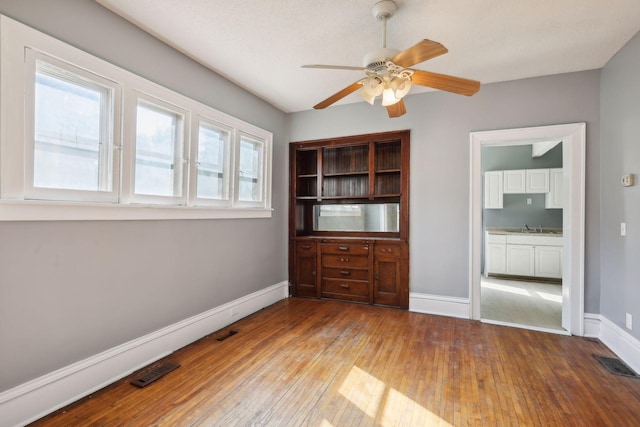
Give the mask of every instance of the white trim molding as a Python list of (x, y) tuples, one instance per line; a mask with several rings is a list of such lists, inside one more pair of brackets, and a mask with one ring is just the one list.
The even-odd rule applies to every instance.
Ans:
[(409, 311), (421, 313), (446, 316), (466, 319), (470, 319), (470, 302), (468, 298), (450, 297), (419, 293), (410, 293)]
[(481, 290), (480, 281), (483, 226), (482, 221), (482, 180), (481, 165), (482, 147), (489, 146), (522, 145), (554, 140), (562, 140), (563, 170), (563, 191), (565, 203), (563, 210), (563, 228), (562, 327), (574, 335), (582, 336), (584, 324), (585, 204), (586, 124), (582, 123), (556, 125), (524, 128), (474, 132), (470, 133), (470, 216), (469, 243), (469, 291), (471, 306), (471, 318), (478, 320), (482, 317), (480, 311)]
[(288, 298), (289, 288), (287, 280), (271, 286), (176, 323), (45, 375), (0, 393), (0, 426), (23, 426), (98, 390), (163, 357), (203, 337), (283, 299)]
[(640, 340), (634, 337), (622, 328), (603, 316), (600, 316), (600, 340), (623, 361), (632, 369), (637, 373), (640, 373)]
[(600, 337), (601, 329), (601, 317), (599, 314), (585, 313), (584, 316), (584, 337), (598, 338)]

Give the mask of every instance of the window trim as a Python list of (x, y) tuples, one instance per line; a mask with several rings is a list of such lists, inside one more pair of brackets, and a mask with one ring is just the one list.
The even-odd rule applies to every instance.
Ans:
[[(121, 110), (122, 90), (121, 85), (101, 75), (83, 69), (30, 48), (25, 48), (25, 55), (26, 69), (25, 100), (24, 173), (24, 200), (47, 200), (81, 202), (85, 201), (117, 203), (120, 183), (120, 166), (121, 162), (119, 152), (115, 149), (121, 144), (120, 135), (113, 130), (121, 127)], [(33, 183), (35, 168), (35, 78), (38, 67), (38, 61), (47, 65), (75, 75), (110, 90), (111, 96), (108, 114), (109, 123), (111, 127), (103, 130), (101, 137), (106, 137), (110, 144), (106, 149), (111, 151), (111, 191), (66, 189), (58, 188), (36, 187)]]
[[(265, 130), (214, 109), (100, 59), (0, 14), (0, 124), (0, 221), (57, 220), (111, 220), (235, 218), (268, 218), (272, 216), (271, 199), (273, 134)], [(25, 106), (28, 78), (25, 72), (25, 48), (30, 49), (92, 74), (100, 76), (121, 85), (121, 98), (117, 104), (121, 113), (114, 116), (120, 120), (120, 126), (114, 128), (114, 153), (120, 166), (119, 182), (115, 181), (119, 175), (114, 172), (113, 190), (120, 191), (117, 203), (86, 201), (40, 200), (27, 200), (24, 175), (25, 167), (25, 119), (24, 109), (15, 106)], [(131, 128), (129, 108), (132, 91), (156, 98), (187, 112), (183, 126), (185, 132), (184, 153), (186, 159), (193, 145), (191, 140), (192, 118), (199, 115), (232, 129), (232, 143), (241, 131), (265, 141), (263, 202), (250, 206), (233, 201), (227, 206), (216, 205), (206, 206), (188, 196), (192, 193), (190, 181), (195, 164), (195, 156), (189, 160), (183, 181), (185, 202), (181, 206), (173, 205), (150, 204), (148, 200), (134, 199), (131, 193), (131, 152), (132, 145), (129, 139)], [(236, 170), (232, 170), (229, 182), (229, 195), (235, 195)], [(235, 143), (230, 148), (232, 169), (235, 164)]]

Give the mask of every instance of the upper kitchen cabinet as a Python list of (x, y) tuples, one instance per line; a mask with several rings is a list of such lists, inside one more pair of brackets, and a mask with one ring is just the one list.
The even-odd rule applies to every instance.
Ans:
[(505, 194), (541, 193), (547, 193), (549, 190), (549, 169), (529, 169), (525, 170), (504, 170), (504, 186), (503, 190)]
[(557, 168), (555, 169), (549, 169), (549, 192), (545, 194), (545, 209), (563, 209), (563, 168)]
[(484, 178), (484, 209), (503, 209), (503, 178), (504, 174), (503, 171), (486, 171)]

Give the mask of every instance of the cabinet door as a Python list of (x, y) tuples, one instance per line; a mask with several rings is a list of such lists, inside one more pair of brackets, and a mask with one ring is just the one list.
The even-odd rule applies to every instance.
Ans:
[(526, 170), (504, 170), (504, 181), (503, 192), (506, 194), (521, 194), (526, 192)]
[(559, 169), (550, 169), (549, 181), (549, 192), (545, 194), (545, 209), (563, 209), (563, 169)]
[(486, 264), (485, 273), (488, 274), (506, 274), (506, 245), (497, 243), (489, 243), (486, 245), (487, 249), (485, 255), (485, 266)]
[(562, 278), (562, 247), (556, 246), (535, 246), (535, 276), (549, 278)]
[(506, 260), (507, 258), (506, 274), (525, 276), (534, 276), (534, 271), (535, 255), (534, 246), (528, 245), (515, 245), (507, 244), (507, 253)]
[(406, 244), (377, 243), (375, 248), (374, 257), (374, 283), (373, 290), (374, 304), (404, 308), (408, 308), (408, 250)]
[(547, 193), (549, 190), (549, 169), (531, 169), (526, 171), (526, 193)]
[(503, 171), (485, 171), (484, 194), (484, 209), (503, 209)]
[(317, 276), (317, 247), (315, 242), (308, 242), (296, 242), (295, 276), (294, 277), (297, 296), (304, 297), (319, 297), (318, 293)]

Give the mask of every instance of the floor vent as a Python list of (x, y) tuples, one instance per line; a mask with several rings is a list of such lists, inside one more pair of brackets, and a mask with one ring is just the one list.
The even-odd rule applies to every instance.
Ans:
[(594, 357), (611, 373), (618, 375), (635, 378), (639, 378), (637, 374), (620, 360), (621, 359), (615, 358), (602, 356), (593, 354)]
[(238, 332), (239, 331), (230, 330), (227, 334), (221, 337), (217, 338), (217, 341), (223, 341), (232, 336), (237, 334)]
[(131, 384), (140, 388), (142, 388), (152, 383), (165, 375), (170, 372), (178, 368), (180, 365), (170, 362), (164, 364), (147, 373), (143, 376), (135, 380), (131, 381)]

